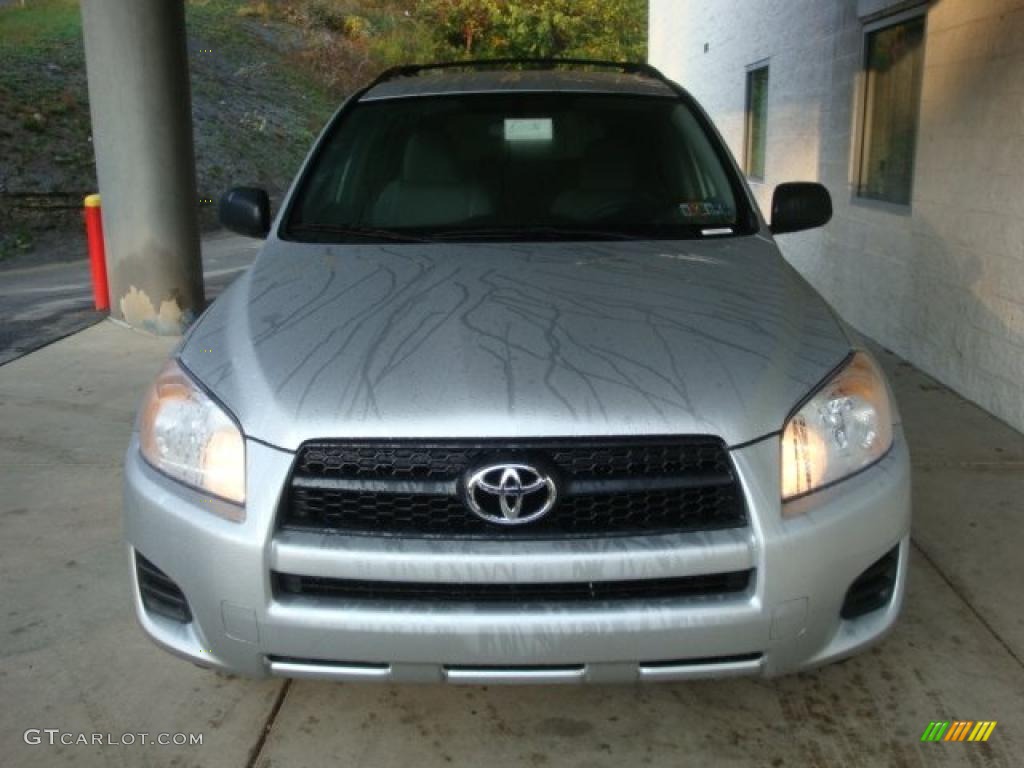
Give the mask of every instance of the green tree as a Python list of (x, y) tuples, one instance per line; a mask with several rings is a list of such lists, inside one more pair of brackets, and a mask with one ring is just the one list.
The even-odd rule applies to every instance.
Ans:
[(641, 61), (646, 57), (647, 0), (420, 0), (417, 13), (434, 31), (439, 57), (575, 57)]
[(481, 45), (491, 33), (500, 12), (501, 0), (421, 0), (420, 13), (435, 27), (440, 49), (468, 56), (476, 54)]

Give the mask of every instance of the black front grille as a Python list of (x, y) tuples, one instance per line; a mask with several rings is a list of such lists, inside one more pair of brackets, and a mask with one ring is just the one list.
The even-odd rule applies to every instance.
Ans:
[(721, 441), (713, 438), (692, 437), (638, 442), (623, 440), (506, 442), (474, 442), (450, 441), (426, 443), (409, 442), (374, 442), (358, 443), (316, 442), (303, 444), (295, 467), (296, 475), (304, 477), (455, 481), (469, 468), (494, 457), (507, 458), (540, 453), (566, 475), (594, 478), (662, 477), (688, 473), (731, 473), (731, 464)]
[[(733, 528), (746, 524), (744, 500), (723, 442), (706, 436), (643, 440), (515, 441), (363, 442), (359, 443), (317, 442), (304, 444), (299, 451), (279, 519), (282, 527), (374, 535), (523, 538), (552, 538), (572, 536), (648, 534)], [(492, 461), (525, 462), (549, 468), (559, 482), (559, 500), (553, 510), (535, 522), (520, 526), (501, 526), (475, 516), (463, 502), (459, 485), (467, 471)]]
[(666, 599), (734, 594), (747, 591), (752, 575), (752, 570), (672, 578), (606, 582), (538, 583), (502, 583), (492, 584), (365, 581), (272, 573), (276, 597), (299, 596), (346, 600), (413, 601), (467, 603), (589, 602), (646, 599)]
[(181, 589), (162, 571), (136, 551), (135, 555), (137, 579), (143, 604), (147, 611), (183, 623), (192, 622), (192, 616), (188, 603)]
[(846, 619), (854, 619), (865, 615), (888, 605), (893, 595), (898, 571), (899, 557), (898, 545), (891, 550), (862, 573), (850, 587), (845, 598), (841, 611), (841, 618)]

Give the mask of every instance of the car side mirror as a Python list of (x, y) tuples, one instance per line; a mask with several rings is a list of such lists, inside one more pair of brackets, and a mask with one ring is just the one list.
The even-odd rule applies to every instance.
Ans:
[(221, 198), (219, 204), (219, 218), (222, 225), (229, 230), (248, 237), (264, 239), (270, 231), (271, 221), (269, 196), (265, 190), (251, 187), (237, 187), (229, 190)]
[(773, 194), (771, 228), (772, 234), (782, 234), (801, 231), (822, 226), (829, 222), (833, 213), (831, 197), (827, 189), (821, 184), (809, 182), (791, 182), (778, 185)]

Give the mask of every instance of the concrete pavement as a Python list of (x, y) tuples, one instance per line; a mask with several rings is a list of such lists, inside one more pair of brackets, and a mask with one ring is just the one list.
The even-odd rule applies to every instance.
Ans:
[[(81, 260), (51, 264), (34, 268), (0, 269), (0, 365), (47, 344), (99, 322), (105, 315), (94, 311), (88, 261)], [(214, 299), (255, 257), (260, 241), (220, 232), (206, 235), (201, 243), (208, 302)]]
[[(865, 655), (815, 672), (778, 680), (738, 680), (645, 686), (524, 688), (359, 685), (234, 679), (200, 670), (159, 651), (143, 637), (130, 612), (127, 563), (119, 538), (120, 464), (138, 397), (173, 343), (104, 322), (0, 368), (0, 761), (5, 765), (350, 766), (682, 766), (846, 766), (1019, 765), (1024, 744), (1024, 627), (1020, 595), (1024, 582), (1024, 438), (892, 356), (885, 356), (901, 405), (915, 464), (915, 518), (910, 587), (905, 613), (893, 636)], [(25, 744), (28, 728), (56, 728), (68, 733), (203, 733), (203, 746), (57, 746)], [(999, 722), (988, 744), (920, 744), (921, 732), (932, 719), (993, 719)]]

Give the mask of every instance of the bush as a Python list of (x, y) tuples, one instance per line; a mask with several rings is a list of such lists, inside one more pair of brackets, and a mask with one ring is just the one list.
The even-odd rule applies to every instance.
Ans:
[(347, 92), (384, 68), (392, 65), (464, 58), (521, 57), (575, 57), (643, 61), (646, 56), (647, 0), (274, 0), (251, 0), (238, 11), (244, 15), (287, 22), (302, 28), (305, 38), (296, 59), (336, 94)]
[(324, 29), (334, 32), (343, 32), (345, 28), (346, 14), (337, 3), (327, 0), (314, 0), (306, 4), (306, 24), (315, 29)]

